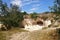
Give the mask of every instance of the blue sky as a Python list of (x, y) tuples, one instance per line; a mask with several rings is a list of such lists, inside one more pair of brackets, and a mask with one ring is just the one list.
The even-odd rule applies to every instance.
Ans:
[(8, 5), (9, 7), (11, 2), (13, 5), (16, 5), (20, 7), (22, 11), (25, 11), (29, 13), (34, 12), (41, 13), (42, 12), (49, 11), (49, 6), (52, 6), (54, 1), (55, 0), (3, 0), (4, 3), (5, 1)]

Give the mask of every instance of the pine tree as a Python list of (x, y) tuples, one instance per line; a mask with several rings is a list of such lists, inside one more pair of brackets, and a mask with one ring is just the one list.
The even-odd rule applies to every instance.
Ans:
[(8, 12), (7, 8), (8, 10), (7, 3), (3, 3), (2, 0), (0, 0), (0, 15), (6, 15)]
[(2, 4), (3, 6), (2, 0), (0, 0), (0, 15), (1, 15), (3, 11), (2, 10)]
[(55, 4), (51, 7), (50, 8), (51, 11), (57, 14), (60, 14), (60, 1), (59, 0), (55, 0), (54, 3)]

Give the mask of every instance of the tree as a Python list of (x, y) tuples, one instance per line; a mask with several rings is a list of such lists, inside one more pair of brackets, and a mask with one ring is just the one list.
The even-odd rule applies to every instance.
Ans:
[(36, 19), (37, 18), (37, 14), (38, 13), (34, 12), (30, 14), (32, 19)]
[[(3, 14), (4, 16), (0, 16), (0, 21), (2, 21), (4, 23), (4, 25), (6, 25), (6, 26), (8, 25), (9, 27), (12, 27), (13, 26), (13, 27), (22, 27), (21, 25), (22, 25), (23, 16), (27, 14), (26, 12), (21, 13), (21, 11), (17, 5), (13, 5), (11, 4), (10, 8), (9, 7), (7, 7), (8, 5), (5, 3), (2, 2), (2, 0), (0, 0), (0, 10), (2, 11), (0, 13)], [(2, 12), (2, 13), (1, 13)]]
[(60, 5), (60, 0), (57, 0), (57, 4)]
[(9, 12), (8, 11), (7, 3), (3, 3), (2, 0), (0, 0), (0, 15), (5, 15)]
[(60, 13), (60, 0), (57, 0), (57, 3), (58, 13)]
[(23, 15), (27, 15), (27, 12), (23, 11), (25, 12), (21, 12)]
[(5, 19), (4, 23), (14, 27), (16, 27), (20, 26), (21, 23), (23, 19), (23, 14), (19, 11), (19, 7), (15, 5), (12, 5), (11, 8), (10, 12), (5, 16), (4, 15)]
[(3, 3), (2, 0), (0, 0), (0, 15), (1, 15), (3, 11), (2, 12), (2, 7)]
[(53, 18), (56, 20), (60, 19), (60, 0), (55, 0), (54, 3), (55, 4), (51, 7), (50, 8), (52, 12), (56, 14), (57, 15)]
[(54, 3), (55, 4), (51, 7), (49, 7), (51, 11), (57, 14), (60, 14), (60, 1), (59, 0), (55, 0)]

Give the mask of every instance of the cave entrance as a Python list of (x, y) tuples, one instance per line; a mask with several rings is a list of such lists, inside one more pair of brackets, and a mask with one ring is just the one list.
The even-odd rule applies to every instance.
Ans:
[(37, 21), (38, 26), (39, 25), (43, 25), (43, 22), (41, 21)]

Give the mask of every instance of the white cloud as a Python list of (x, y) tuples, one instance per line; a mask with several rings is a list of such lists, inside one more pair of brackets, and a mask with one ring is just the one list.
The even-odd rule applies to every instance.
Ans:
[(33, 1), (37, 1), (36, 2), (40, 0), (22, 0), (26, 2), (31, 1), (29, 2)]
[(39, 2), (39, 0), (11, 0), (11, 3), (14, 5), (20, 6), (20, 7), (28, 5), (32, 3)]
[(21, 8), (22, 4), (22, 1), (20, 0), (13, 0), (10, 2), (14, 5), (20, 6)]
[(31, 1), (29, 0), (23, 0), (23, 1), (27, 2), (25, 1)]
[(37, 8), (31, 8), (33, 9), (29, 9), (32, 11), (39, 9)]
[(29, 14), (34, 12), (32, 11), (28, 12)]
[(31, 4), (33, 2), (26, 2), (28, 3), (24, 3), (23, 6), (25, 6)]
[(28, 1), (24, 1), (22, 6), (24, 6), (34, 3), (35, 3), (39, 1), (31, 0), (26, 0)]
[(23, 10), (20, 12), (25, 12)]

